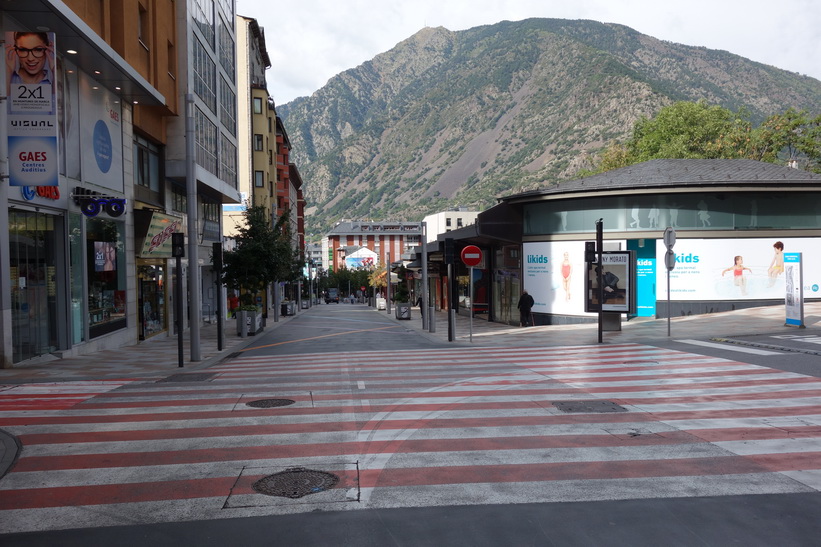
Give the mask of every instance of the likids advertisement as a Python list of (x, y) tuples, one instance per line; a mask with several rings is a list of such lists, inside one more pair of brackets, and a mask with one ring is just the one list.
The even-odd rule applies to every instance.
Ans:
[(567, 242), (540, 242), (523, 244), (523, 265), (524, 287), (535, 300), (532, 312), (573, 315), (586, 315), (584, 311), (585, 307), (587, 272), (584, 260), (584, 241), (579, 241)]
[[(785, 299), (785, 252), (803, 252), (804, 298), (821, 298), (821, 253), (818, 249), (818, 240), (810, 238), (770, 238), (740, 239), (731, 240), (687, 239), (677, 239), (673, 250), (676, 257), (675, 267), (670, 273), (670, 300), (686, 301), (691, 300), (736, 300)], [(657, 272), (658, 299), (666, 299), (667, 283), (666, 269), (660, 268)], [(656, 262), (663, 265), (666, 248), (660, 240), (656, 242)]]

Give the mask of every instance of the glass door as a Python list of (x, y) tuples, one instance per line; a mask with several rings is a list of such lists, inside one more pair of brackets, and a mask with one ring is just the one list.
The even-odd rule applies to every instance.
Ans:
[(24, 211), (9, 211), (10, 266), (12, 318), (13, 363), (53, 352), (58, 348), (57, 305), (57, 274), (56, 261), (57, 251), (55, 225), (55, 217), (44, 213)]

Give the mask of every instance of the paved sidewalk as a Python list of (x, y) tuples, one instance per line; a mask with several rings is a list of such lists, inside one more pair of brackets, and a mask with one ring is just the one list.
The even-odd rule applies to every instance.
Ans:
[[(719, 313), (670, 318), (670, 339), (697, 339), (724, 338), (763, 334), (775, 334), (786, 333), (821, 336), (821, 302), (805, 303), (805, 328), (800, 329), (785, 325), (785, 310), (783, 305), (753, 308)], [(455, 339), (450, 343), (483, 346), (553, 346), (598, 344), (598, 326), (597, 322), (586, 324), (537, 326), (525, 328), (489, 322), (476, 318), (472, 322), (472, 337), (469, 317), (457, 316), (455, 326)], [(668, 319), (623, 319), (620, 331), (603, 331), (602, 343), (652, 343), (668, 338)], [(448, 341), (448, 322), (446, 312), (437, 312), (435, 320), (435, 333), (423, 331), (418, 308), (413, 308), (411, 320), (398, 321), (425, 336), (431, 336), (443, 341)]]

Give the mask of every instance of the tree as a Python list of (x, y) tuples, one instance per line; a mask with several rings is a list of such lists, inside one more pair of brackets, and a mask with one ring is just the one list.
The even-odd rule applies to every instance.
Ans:
[(751, 159), (773, 163), (785, 163), (791, 160), (800, 160), (808, 170), (821, 172), (821, 115), (811, 120), (805, 111), (788, 110), (784, 113), (771, 116), (757, 128), (753, 127), (745, 109), (735, 112), (719, 106), (709, 105), (704, 101), (694, 102), (681, 101), (662, 108), (653, 119), (643, 118), (636, 123), (631, 136), (625, 143), (612, 142), (597, 156), (595, 169), (581, 174), (586, 176), (654, 159), (698, 158), (703, 159)]
[(245, 223), (237, 225), (236, 246), (234, 250), (225, 252), (223, 258), (223, 266), (220, 272), (221, 278), (225, 285), (243, 292), (241, 299), (243, 305), (252, 305), (256, 300), (256, 296), (270, 284), (276, 281), (291, 281), (297, 279), (300, 274), (299, 252), (292, 248), (288, 228), (289, 224), (287, 212), (279, 218), (275, 226), (271, 227), (264, 206), (253, 206), (247, 208), (243, 215)]

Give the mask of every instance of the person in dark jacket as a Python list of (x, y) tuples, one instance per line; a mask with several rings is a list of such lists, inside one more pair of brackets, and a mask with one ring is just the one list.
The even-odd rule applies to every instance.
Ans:
[(531, 310), (534, 304), (534, 298), (525, 290), (524, 290), (518, 302), (517, 307), (520, 312), (520, 326), (525, 327), (529, 326), (531, 317)]

